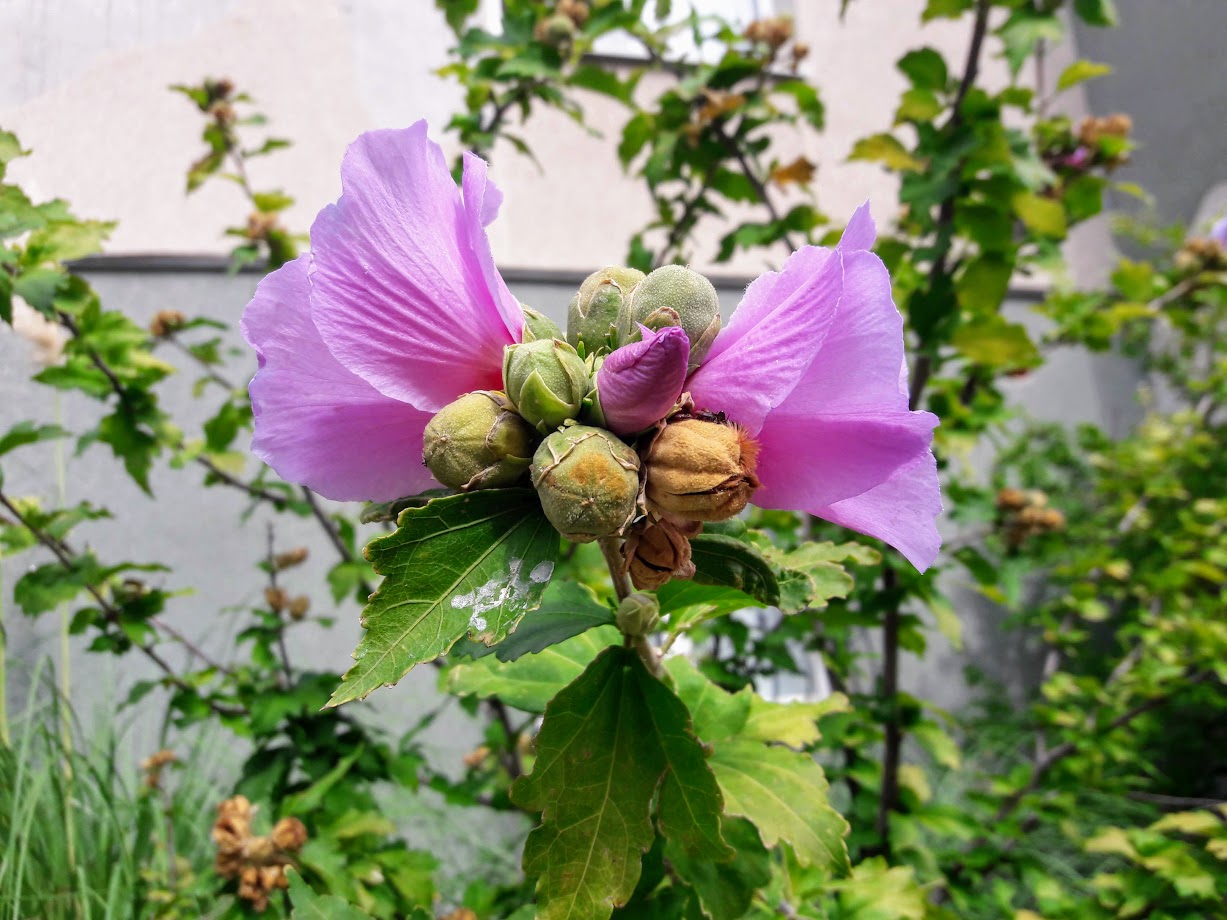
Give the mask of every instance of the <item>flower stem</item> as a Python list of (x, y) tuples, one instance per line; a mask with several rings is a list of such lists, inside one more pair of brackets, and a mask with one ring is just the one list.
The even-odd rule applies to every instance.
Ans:
[[(627, 574), (623, 569), (620, 541), (615, 537), (605, 537), (598, 541), (607, 565), (618, 600), (622, 601), (633, 592), (633, 587)], [(650, 672), (659, 679), (663, 676), (660, 653), (645, 636), (627, 636), (626, 641), (628, 647), (635, 649)]]

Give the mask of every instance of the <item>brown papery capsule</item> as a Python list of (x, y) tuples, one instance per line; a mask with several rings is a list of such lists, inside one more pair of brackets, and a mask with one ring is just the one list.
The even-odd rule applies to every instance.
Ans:
[(636, 531), (625, 543), (626, 569), (635, 588), (639, 590), (655, 590), (674, 578), (692, 578), (695, 572), (688, 536), (694, 536), (702, 526), (697, 523), (685, 533), (671, 521), (663, 520), (655, 523), (646, 523), (636, 527)]
[(685, 419), (666, 426), (650, 445), (647, 458), (646, 493), (648, 499), (657, 509), (692, 521), (719, 521), (729, 519), (742, 511), (759, 485), (755, 472), (757, 445), (737, 426), (697, 419)]

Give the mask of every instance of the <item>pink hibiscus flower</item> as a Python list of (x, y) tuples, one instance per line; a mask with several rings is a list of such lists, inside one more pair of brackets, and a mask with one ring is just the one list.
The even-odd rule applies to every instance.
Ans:
[[(434, 412), (473, 389), (500, 389), (503, 348), (520, 340), (525, 317), (495, 268), (485, 232), (502, 199), (479, 158), (466, 156), (461, 189), (453, 184), (443, 155), (420, 122), (407, 130), (369, 132), (352, 145), (342, 165), (343, 197), (322, 211), (311, 230), (311, 252), (271, 274), (261, 283), (243, 318), (242, 331), (259, 356), (259, 370), (250, 387), (255, 420), (254, 452), (282, 476), (334, 499), (382, 501), (416, 493), (435, 484), (420, 462), (424, 429)], [(933, 563), (941, 543), (934, 520), (942, 508), (931, 444), (935, 415), (909, 410), (902, 318), (892, 302), (888, 272), (870, 250), (876, 233), (867, 206), (860, 207), (836, 248), (806, 247), (754, 282), (696, 371), (687, 373), (691, 346), (684, 331), (671, 326), (611, 352), (595, 377), (606, 426), (626, 436), (658, 423), (687, 391), (697, 409), (721, 414), (758, 443), (756, 505), (804, 511), (892, 544), (921, 570)]]

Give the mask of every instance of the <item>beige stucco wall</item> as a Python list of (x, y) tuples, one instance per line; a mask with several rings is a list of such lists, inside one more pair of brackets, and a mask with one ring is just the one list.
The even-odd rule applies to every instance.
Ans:
[[(84, 215), (120, 220), (109, 253), (222, 253), (229, 247), (220, 230), (243, 219), (246, 209), (237, 188), (213, 182), (186, 200), (183, 193), (186, 166), (201, 153), (199, 116), (185, 99), (166, 90), (168, 84), (225, 75), (253, 94), (271, 120), (270, 130), (293, 139), (296, 146), (250, 167), (256, 185), (281, 185), (301, 202), (287, 215), (292, 228), (305, 230), (317, 209), (339, 193), (338, 163), (345, 145), (367, 127), (404, 125), (425, 116), (445, 143), (442, 127), (460, 102), (456, 88), (433, 74), (445, 61), (450, 35), (432, 0), (5, 0), (0, 5), (0, 60), (16, 62), (0, 69), (0, 125), (16, 131), (36, 155), (12, 167), (12, 176), (42, 195), (67, 197)], [(639, 181), (620, 174), (613, 147), (626, 115), (616, 103), (594, 96), (585, 100), (590, 122), (606, 136), (591, 137), (560, 112), (541, 112), (524, 131), (543, 168), (502, 144), (494, 151), (494, 176), (506, 193), (504, 212), (492, 231), (495, 254), (503, 266), (584, 270), (622, 258), (629, 234), (649, 220), (649, 201)], [(868, 197), (885, 217), (894, 196), (891, 177), (873, 165), (844, 161), (855, 138), (888, 127), (904, 80), (892, 64), (905, 50), (925, 42), (944, 52), (957, 73), (968, 39), (966, 22), (918, 25), (923, 0), (854, 2), (841, 23), (838, 0), (802, 0), (793, 4), (799, 37), (813, 48), (802, 72), (820, 87), (829, 112), (827, 131), (783, 129), (780, 155), (803, 153), (819, 165), (818, 205), (837, 222)], [(721, 269), (729, 274), (755, 274), (776, 256), (756, 253)], [(713, 253), (722, 228), (710, 225), (702, 235), (696, 262)], [(989, 81), (1005, 80), (1002, 62), (990, 58), (984, 70)]]

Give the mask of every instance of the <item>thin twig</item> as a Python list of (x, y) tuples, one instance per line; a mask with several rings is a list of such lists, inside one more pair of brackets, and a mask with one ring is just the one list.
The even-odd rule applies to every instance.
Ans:
[[(782, 219), (766, 186), (749, 162), (742, 147), (725, 132), (723, 122), (718, 120), (711, 125), (714, 135), (731, 155), (737, 160), (743, 174), (751, 184), (763, 205), (767, 210), (773, 222), (780, 223)], [(780, 240), (786, 247), (790, 254), (799, 248), (789, 233), (785, 230), (781, 235)]]
[(223, 376), (208, 362), (195, 353), (172, 332), (168, 332), (160, 338), (171, 345), (182, 354), (192, 360), (200, 366), (204, 373), (205, 377), (230, 392), (234, 392), (237, 388), (233, 383)]
[[(285, 641), (285, 630), (286, 624), (280, 609), (273, 609), (274, 613), (278, 619), (277, 644), (284, 680), (279, 682), (284, 688), (293, 685), (293, 674)], [(271, 593), (276, 594), (279, 589), (277, 583), (277, 570), (275, 550), (275, 531), (273, 523), (269, 521), (267, 527), (267, 564)]]
[[(1180, 809), (1198, 808), (1213, 809), (1221, 809), (1227, 805), (1227, 800), (1211, 798), (1176, 796), (1136, 791), (1127, 794), (1130, 799), (1159, 805), (1165, 807)], [(1224, 817), (1220, 815), (1220, 820)]]
[(353, 554), (342, 538), (337, 527), (317, 501), (315, 493), (307, 487), (303, 485), (301, 492), (313, 515), (324, 531), (338, 554), (345, 563), (354, 561)]
[[(76, 562), (76, 554), (62, 541), (47, 534), (33, 523), (0, 490), (0, 502), (17, 520), (25, 528), (67, 568), (72, 569)], [(178, 676), (166, 660), (151, 646), (134, 643), (135, 647), (164, 672), (167, 681), (181, 690), (196, 694), (197, 690)], [(89, 581), (82, 585), (99, 606), (109, 623), (116, 626), (122, 621), (122, 613), (102, 593), (98, 587)], [(211, 700), (205, 699), (206, 705), (219, 716), (234, 717), (244, 715), (246, 710), (221, 705)]]
[(488, 708), (502, 727), (506, 740), (506, 748), (502, 755), (503, 765), (513, 782), (524, 774), (523, 763), (518, 744), (520, 733), (513, 725), (506, 705), (499, 698), (491, 698), (487, 700)]

